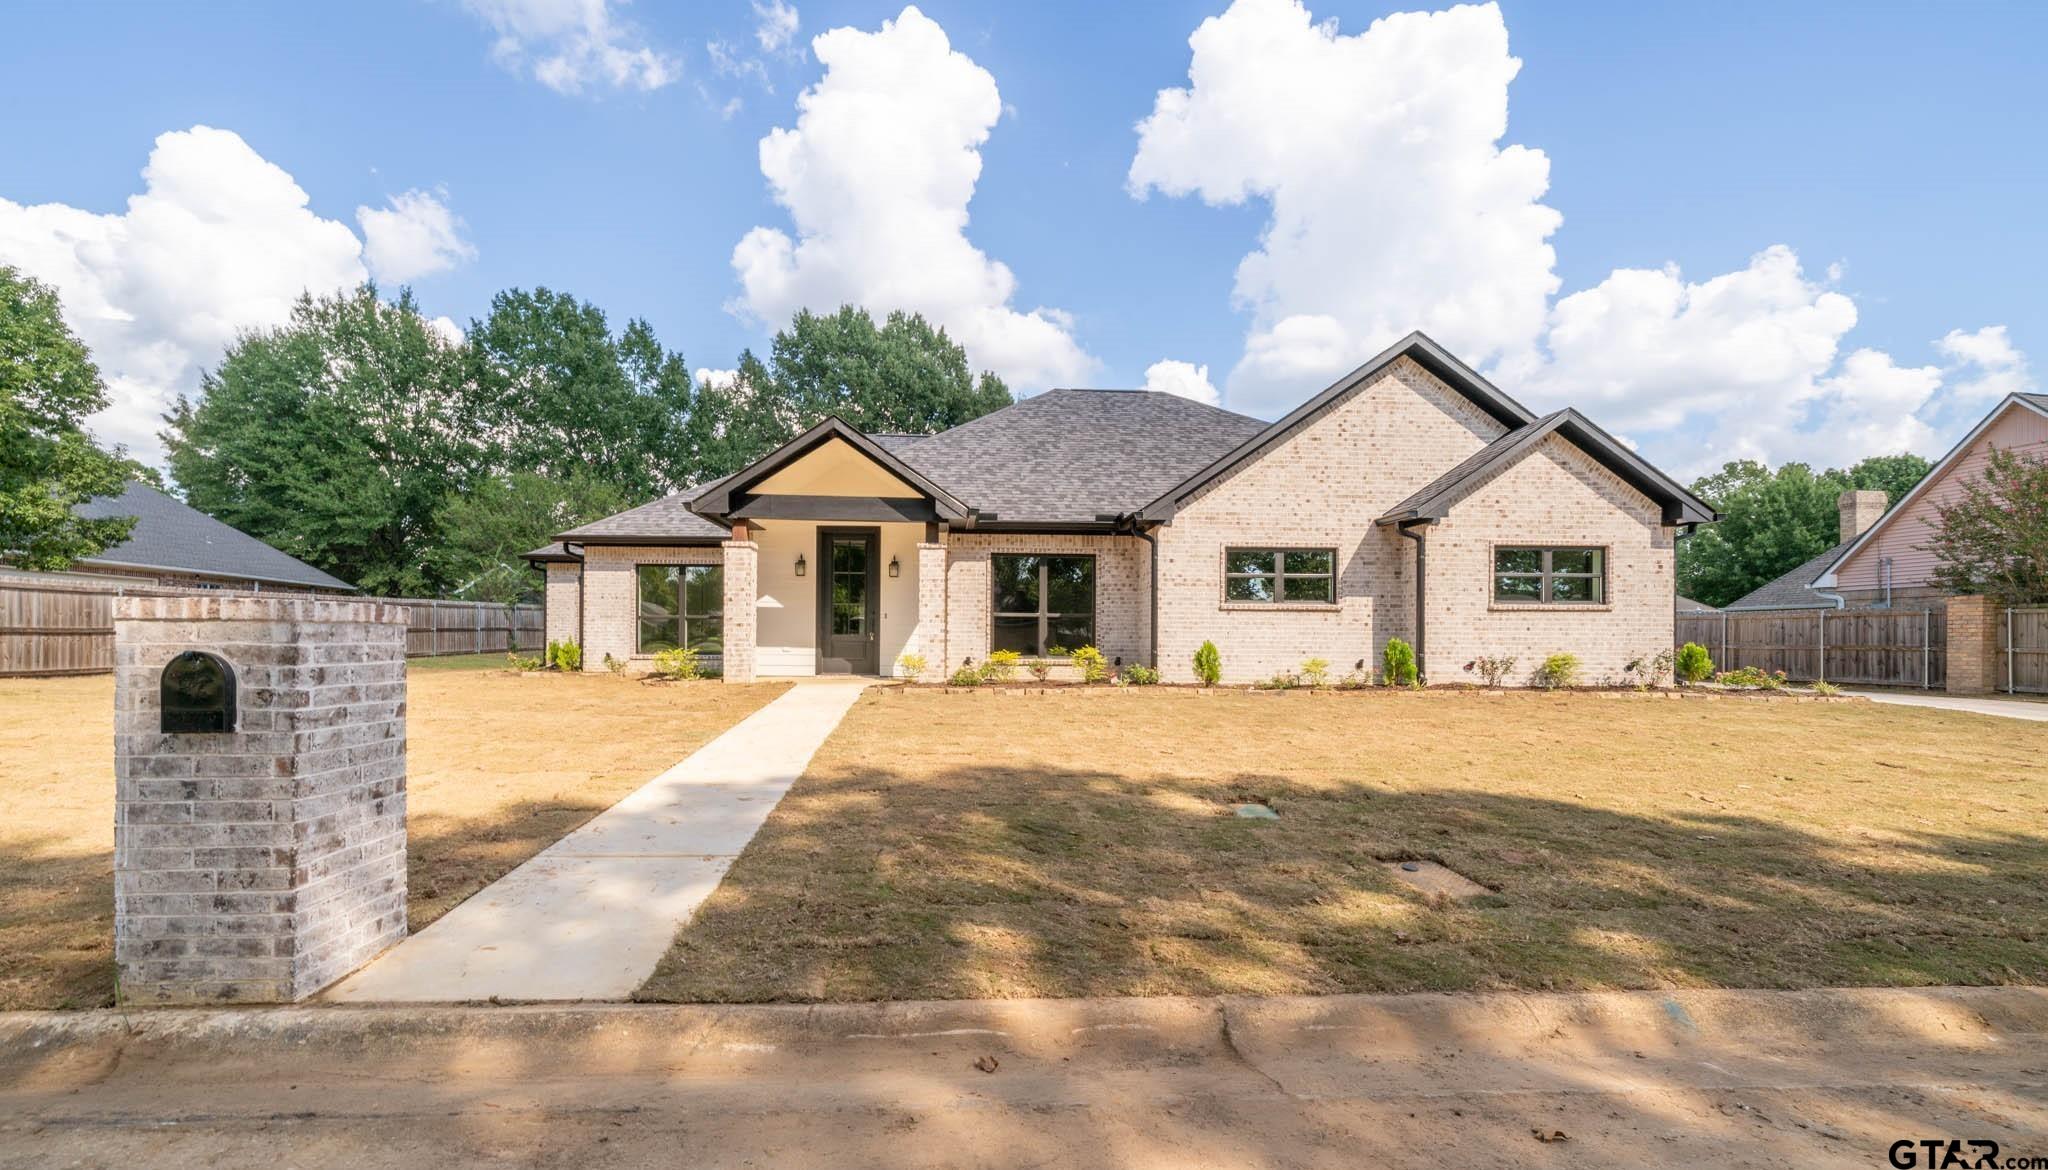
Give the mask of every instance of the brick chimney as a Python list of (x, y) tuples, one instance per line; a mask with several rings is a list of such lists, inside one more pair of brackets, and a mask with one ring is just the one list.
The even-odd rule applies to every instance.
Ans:
[(1885, 512), (1888, 500), (1886, 492), (1871, 490), (1851, 490), (1842, 494), (1838, 500), (1840, 542), (1846, 544), (1867, 531)]

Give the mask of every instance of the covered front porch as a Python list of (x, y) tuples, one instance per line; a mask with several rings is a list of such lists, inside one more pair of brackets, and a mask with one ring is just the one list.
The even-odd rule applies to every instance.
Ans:
[[(724, 546), (723, 673), (729, 681), (838, 674), (891, 677), (903, 674), (898, 662), (906, 654), (926, 657), (931, 672), (943, 666), (943, 600), (945, 552), (936, 521), (833, 519), (740, 519)], [(923, 608), (920, 581), (934, 580), (929, 613)]]

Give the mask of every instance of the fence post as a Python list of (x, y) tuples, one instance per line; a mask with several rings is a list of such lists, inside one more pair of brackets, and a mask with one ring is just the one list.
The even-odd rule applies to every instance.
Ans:
[(1923, 689), (1931, 689), (1931, 610), (1923, 610)]
[(1728, 660), (1728, 612), (1724, 609), (1721, 613), (1721, 654), (1720, 658), (1723, 670), (1732, 669), (1732, 665)]
[(1819, 650), (1818, 656), (1817, 681), (1825, 683), (1826, 679), (1825, 662), (1826, 648), (1825, 627), (1827, 610), (1822, 608), (1819, 612), (1818, 634)]
[(2015, 694), (2015, 668), (2016, 645), (2013, 620), (2014, 608), (2008, 605), (2005, 609), (2005, 634), (2008, 682), (2008, 695)]

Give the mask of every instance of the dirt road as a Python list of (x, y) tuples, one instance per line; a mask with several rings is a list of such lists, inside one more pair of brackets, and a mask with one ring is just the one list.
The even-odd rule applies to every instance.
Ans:
[(891, 1166), (1355, 1167), (1368, 1164), (1486, 1166), (1882, 1166), (1895, 1140), (1996, 1140), (2005, 1156), (2048, 1155), (2048, 989), (1748, 992), (980, 1002), (808, 1007), (434, 1007), (0, 1015), (0, 1166), (307, 1167), (576, 1166)]

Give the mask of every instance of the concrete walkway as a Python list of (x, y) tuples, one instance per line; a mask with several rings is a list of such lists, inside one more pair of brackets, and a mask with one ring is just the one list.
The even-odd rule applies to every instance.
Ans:
[(2048, 702), (1985, 696), (1953, 696), (1944, 694), (1857, 690), (1847, 692), (1879, 703), (1925, 707), (2031, 721), (2048, 722)]
[(796, 686), (329, 991), (325, 998), (340, 1002), (624, 999), (652, 973), (677, 932), (707, 897), (864, 688), (865, 679)]
[(1150, 999), (755, 1006), (410, 1007), (0, 1014), (0, 1168), (68, 1165), (222, 1169), (336, 1165), (372, 1170), (481, 1165), (532, 1167), (1118, 1167), (1133, 1170), (1350, 1170), (1363, 1165), (1487, 1167), (1881, 1167), (1898, 1140), (1996, 1141), (2007, 1158), (2048, 1154), (2048, 990), (2013, 988), (1743, 992), (1739, 991)]

